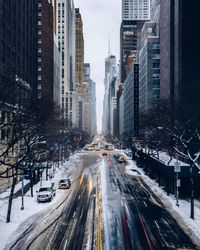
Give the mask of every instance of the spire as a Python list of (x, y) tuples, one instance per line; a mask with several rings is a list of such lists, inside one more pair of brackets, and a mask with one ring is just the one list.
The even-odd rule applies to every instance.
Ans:
[(111, 54), (110, 47), (110, 33), (109, 35), (108, 48), (108, 56), (112, 55)]

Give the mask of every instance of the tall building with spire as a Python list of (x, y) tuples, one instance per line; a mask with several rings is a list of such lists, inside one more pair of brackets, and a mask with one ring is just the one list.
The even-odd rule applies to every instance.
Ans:
[(112, 134), (112, 136), (114, 131), (113, 128), (113, 123), (115, 119), (114, 116), (113, 108), (117, 108), (116, 99), (115, 100), (116, 90), (116, 85), (118, 77), (117, 72), (116, 61), (116, 57), (113, 55), (109, 55), (105, 60), (105, 69), (104, 88), (105, 88), (103, 106), (102, 128), (104, 136), (105, 135)]

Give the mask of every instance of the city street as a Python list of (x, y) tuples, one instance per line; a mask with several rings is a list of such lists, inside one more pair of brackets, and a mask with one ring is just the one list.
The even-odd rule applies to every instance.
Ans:
[(0, 51), (0, 250), (188, 250), (200, 250), (200, 46), (200, 36), (196, 27), (200, 27), (200, 1), (168, 0), (111, 0), (107, 1), (73, 0), (12, 0), (2, 1), (0, 3), (0, 28), (1, 32)]
[(37, 221), (34, 222), (13, 245), (10, 249), (87, 249), (173, 249), (196, 249), (187, 235), (180, 229), (175, 221), (165, 209), (155, 195), (146, 186), (139, 177), (129, 177), (124, 174), (124, 165), (118, 163), (113, 159), (111, 154), (103, 157), (101, 162), (101, 153), (89, 152), (82, 156), (84, 160), (83, 168), (77, 169), (78, 178), (72, 184), (70, 190), (65, 190), (66, 198), (62, 203), (58, 204), (57, 209), (47, 213), (40, 214)]
[(102, 166), (106, 179), (106, 185), (107, 195), (104, 201), (105, 206), (103, 207), (106, 211), (107, 217), (104, 224), (108, 231), (104, 230), (105, 236), (105, 249), (183, 249), (196, 249), (188, 237), (179, 227), (176, 222), (165, 209), (155, 195), (151, 193), (151, 191), (146, 188), (145, 185), (139, 177), (134, 178), (130, 178), (124, 174), (124, 168), (123, 164), (117, 164), (113, 159), (104, 157)]

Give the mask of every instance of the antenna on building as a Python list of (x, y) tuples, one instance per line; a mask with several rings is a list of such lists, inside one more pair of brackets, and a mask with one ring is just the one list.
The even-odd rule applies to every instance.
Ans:
[(108, 56), (112, 55), (111, 54), (110, 47), (110, 35), (109, 33), (109, 37), (108, 41), (109, 39), (108, 44)]

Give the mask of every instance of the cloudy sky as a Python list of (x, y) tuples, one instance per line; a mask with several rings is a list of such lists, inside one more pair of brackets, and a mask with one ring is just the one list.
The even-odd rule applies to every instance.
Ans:
[(91, 77), (96, 83), (97, 109), (97, 117), (98, 131), (100, 132), (102, 120), (103, 95), (104, 93), (104, 85), (103, 81), (104, 77), (104, 63), (105, 59), (108, 55), (108, 51), (109, 37), (110, 35), (110, 49), (112, 54), (116, 55), (118, 61), (119, 59), (119, 43), (120, 39), (119, 34), (120, 29), (121, 11), (121, 0), (74, 0), (75, 6), (76, 8), (80, 8), (80, 11), (82, 15), (84, 29), (85, 51), (85, 62), (91, 64)]

